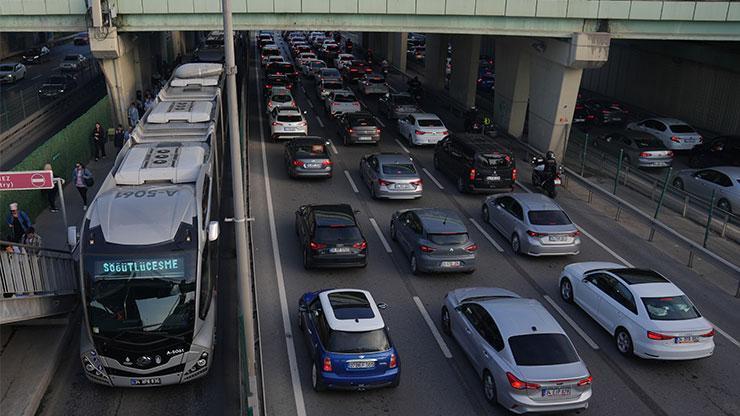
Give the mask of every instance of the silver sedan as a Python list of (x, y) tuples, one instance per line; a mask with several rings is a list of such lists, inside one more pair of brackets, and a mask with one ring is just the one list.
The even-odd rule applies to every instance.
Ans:
[(360, 175), (363, 181), (368, 187), (373, 198), (402, 199), (414, 199), (422, 197), (423, 183), (411, 157), (396, 153), (374, 153), (362, 157), (359, 167)]
[(688, 169), (679, 171), (673, 181), (673, 186), (689, 193), (697, 196), (707, 201), (711, 200), (713, 192), (716, 206), (724, 211), (729, 213), (736, 212), (740, 209), (740, 167), (721, 166), (704, 169)]
[(540, 412), (557, 412), (587, 408), (592, 392), (591, 387), (592, 377), (563, 329), (541, 304), (533, 299), (525, 299), (510, 291), (498, 288), (464, 288), (451, 291), (446, 295), (441, 312), (442, 330), (456, 340), (469, 359), (483, 383), (483, 395), (492, 404), (498, 403), (504, 408), (515, 413)]
[(511, 242), (511, 247), (514, 252), (535, 256), (550, 255), (574, 255), (579, 253), (581, 244), (580, 233), (576, 226), (558, 204), (553, 200), (542, 194), (532, 193), (510, 193), (488, 197), (482, 207), (483, 220), (489, 223)]

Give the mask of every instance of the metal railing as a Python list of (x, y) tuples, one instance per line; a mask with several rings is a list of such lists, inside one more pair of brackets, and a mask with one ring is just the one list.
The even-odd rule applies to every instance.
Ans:
[(4, 249), (0, 253), (0, 282), (2, 286), (3, 298), (37, 296), (62, 295), (77, 293), (79, 289), (75, 263), (70, 253), (62, 250), (48, 249), (31, 246), (0, 241), (0, 245), (4, 247), (11, 247), (10, 251)]

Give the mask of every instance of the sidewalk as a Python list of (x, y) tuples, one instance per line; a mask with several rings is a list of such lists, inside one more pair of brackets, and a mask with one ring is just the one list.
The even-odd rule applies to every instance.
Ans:
[[(48, 208), (38, 215), (34, 223), (35, 230), (43, 239), (43, 246), (47, 248), (67, 250), (67, 235), (62, 214), (60, 198), (56, 198), (56, 204), (59, 211), (53, 214)], [(79, 227), (84, 216), (83, 206), (81, 196), (71, 181), (71, 172), (59, 172), (55, 171), (53, 176), (63, 178), (65, 182), (63, 191), (69, 226), (75, 226)], [(116, 154), (116, 149), (110, 141), (106, 145), (107, 158), (96, 161), (91, 161), (86, 166), (92, 173), (95, 180), (94, 186), (88, 190), (88, 205), (92, 202), (97, 192), (113, 165)]]

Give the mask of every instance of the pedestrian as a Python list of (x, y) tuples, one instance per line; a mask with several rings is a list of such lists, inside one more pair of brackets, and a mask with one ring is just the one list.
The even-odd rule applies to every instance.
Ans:
[(88, 188), (93, 186), (94, 182), (93, 176), (91, 172), (80, 162), (78, 162), (75, 167), (72, 173), (72, 181), (80, 194), (83, 202), (83, 210), (84, 212), (87, 208), (88, 203), (87, 198), (87, 192)]
[(147, 90), (145, 93), (144, 98), (145, 96), (144, 107), (145, 111), (148, 111), (155, 103), (154, 99), (150, 90)]
[[(46, 198), (48, 202), (50, 212), (55, 213), (59, 211), (56, 206), (56, 199), (57, 191), (56, 184), (53, 188), (49, 189), (44, 189), (41, 191)], [(48, 171), (53, 171), (52, 167), (50, 163), (45, 163), (43, 170)], [(52, 183), (54, 184), (53, 172), (52, 173)]]
[(124, 144), (126, 139), (125, 137), (126, 133), (123, 128), (124, 127), (120, 124), (119, 123), (115, 130), (114, 135), (114, 145), (116, 148), (118, 153), (121, 150)]
[(37, 234), (34, 227), (29, 227), (25, 235), (22, 243), (27, 245), (35, 247), (40, 248), (42, 244), (42, 240), (41, 236)]
[(124, 144), (128, 142), (131, 138), (133, 134), (133, 127), (129, 127), (124, 133)]
[(127, 111), (128, 115), (128, 119), (130, 127), (135, 127), (138, 122), (140, 119), (136, 103), (137, 102), (133, 101), (132, 102)]
[(143, 94), (141, 90), (137, 90), (136, 93), (136, 99), (135, 99), (137, 110), (138, 110), (139, 118), (140, 119), (143, 117), (144, 113), (144, 103)]
[(19, 244), (22, 241), (23, 237), (27, 231), (32, 225), (30, 218), (26, 212), (19, 209), (18, 202), (9, 203), (10, 212), (6, 218), (6, 222), (10, 229), (12, 241)]
[(105, 145), (107, 141), (106, 133), (99, 122), (95, 124), (95, 126), (92, 135), (92, 140), (95, 147), (95, 160), (98, 161), (99, 157), (106, 158)]

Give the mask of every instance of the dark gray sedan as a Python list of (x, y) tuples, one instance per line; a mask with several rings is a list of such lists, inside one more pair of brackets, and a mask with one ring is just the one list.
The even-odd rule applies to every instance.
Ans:
[(303, 177), (314, 178), (328, 178), (332, 176), (333, 170), (333, 163), (327, 146), (327, 142), (324, 138), (310, 136), (312, 137), (297, 137), (293, 139), (285, 145), (284, 157), (284, 161), (290, 177), (295, 178)]
[(422, 197), (423, 188), (422, 181), (411, 157), (398, 153), (374, 153), (362, 157), (359, 167), (360, 175), (363, 181), (368, 187), (373, 198), (402, 199), (414, 199)]
[(666, 148), (661, 141), (648, 133), (626, 130), (601, 130), (592, 132), (592, 140), (593, 146), (603, 151), (612, 157), (618, 158), (620, 150), (623, 150), (622, 161), (626, 164), (638, 167), (671, 167), (674, 156), (674, 152)]
[(467, 230), (462, 220), (455, 211), (445, 209), (429, 208), (419, 208), (399, 211), (393, 214), (390, 226), (390, 234), (392, 239), (398, 242), (404, 253), (408, 255), (412, 273), (417, 274), (425, 272), (461, 272), (470, 273), (474, 272), (476, 265), (476, 252), (478, 247), (470, 238)]
[(381, 97), (379, 101), (379, 109), (380, 113), (390, 119), (398, 119), (414, 113), (421, 113), (423, 112), (419, 107), (416, 102), (410, 94), (406, 93), (390, 94), (390, 93)]

